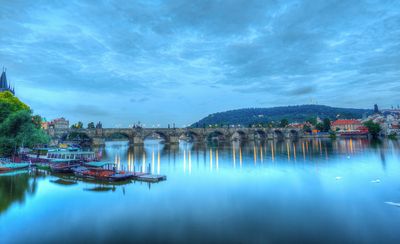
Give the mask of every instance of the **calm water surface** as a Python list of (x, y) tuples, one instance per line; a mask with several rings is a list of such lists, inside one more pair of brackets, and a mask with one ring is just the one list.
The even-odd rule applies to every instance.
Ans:
[(131, 170), (146, 170), (167, 175), (167, 181), (154, 184), (135, 182), (119, 185), (109, 185), (70, 180), (68, 176), (56, 176), (40, 172), (23, 172), (0, 176), (0, 243), (41, 243), (129, 241), (152, 242), (221, 242), (244, 243), (304, 242), (345, 243), (400, 243), (400, 207), (384, 202), (400, 203), (400, 144), (396, 141), (385, 141), (374, 143), (360, 139), (356, 140), (308, 140), (241, 144), (211, 145), (181, 143), (177, 146), (166, 146), (155, 141), (148, 141), (144, 147), (129, 147), (126, 142), (111, 142), (102, 150), (104, 159), (117, 162), (120, 169)]

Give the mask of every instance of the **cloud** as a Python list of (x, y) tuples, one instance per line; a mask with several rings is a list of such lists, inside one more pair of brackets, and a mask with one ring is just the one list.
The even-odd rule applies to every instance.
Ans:
[[(74, 1), (5, 1), (0, 9), (0, 64), (8, 67), (10, 81), (16, 85), (18, 96), (32, 102), (35, 110), (50, 118), (63, 113), (45, 105), (42, 100), (61, 110), (66, 101), (59, 98), (64, 96), (69, 99), (65, 113), (78, 120), (80, 115), (88, 120), (102, 118), (104, 125), (122, 124), (140, 120), (148, 124), (155, 123), (167, 124), (174, 120), (179, 124), (187, 124), (200, 119), (201, 115), (227, 109), (257, 106), (259, 102), (267, 106), (308, 103), (310, 99), (318, 100), (320, 104), (339, 106), (369, 107), (378, 101), (381, 107), (393, 104), (392, 98), (398, 96), (395, 88), (400, 75), (400, 3), (389, 1), (350, 1), (250, 0), (226, 1), (220, 0), (122, 1)], [(378, 91), (381, 97), (371, 93), (371, 89)], [(354, 93), (366, 96), (361, 100)], [(159, 116), (148, 115), (150, 110)], [(90, 107), (79, 106), (90, 103)]]
[(78, 116), (87, 117), (85, 116), (93, 117), (97, 117), (104, 118), (110, 115), (110, 114), (107, 110), (99, 108), (99, 107), (91, 105), (84, 105), (81, 104), (68, 108), (65, 109), (66, 112), (74, 114)]
[(140, 103), (148, 101), (150, 99), (147, 97), (144, 97), (140, 98), (131, 98), (129, 101), (133, 103)]
[(310, 86), (305, 86), (307, 87), (303, 87), (297, 88), (289, 92), (290, 95), (294, 95), (298, 96), (305, 95), (312, 93), (315, 91), (315, 88)]

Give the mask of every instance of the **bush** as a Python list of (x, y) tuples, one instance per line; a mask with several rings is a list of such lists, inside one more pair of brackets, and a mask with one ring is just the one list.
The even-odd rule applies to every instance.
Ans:
[(396, 132), (392, 132), (388, 135), (388, 139), (395, 140), (397, 139), (397, 133)]

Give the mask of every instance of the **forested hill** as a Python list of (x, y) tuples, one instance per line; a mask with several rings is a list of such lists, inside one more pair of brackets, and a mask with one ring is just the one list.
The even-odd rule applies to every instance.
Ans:
[(342, 108), (331, 107), (322, 105), (300, 105), (298, 106), (275, 107), (269, 108), (250, 108), (233, 110), (211, 114), (197, 122), (192, 124), (192, 126), (199, 127), (206, 125), (232, 125), (232, 124), (236, 125), (240, 124), (247, 127), (250, 124), (256, 124), (272, 122), (276, 122), (286, 118), (290, 122), (302, 122), (310, 118), (320, 117), (321, 119), (326, 118), (333, 120), (339, 118), (343, 119), (362, 118), (363, 114), (368, 115), (372, 113), (373, 109), (364, 109)]

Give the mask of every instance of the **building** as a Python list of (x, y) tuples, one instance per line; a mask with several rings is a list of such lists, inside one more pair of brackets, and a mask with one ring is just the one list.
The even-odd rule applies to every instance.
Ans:
[(12, 93), (14, 96), (15, 94), (14, 88), (9, 85), (7, 79), (6, 74), (6, 70), (4, 67), (1, 75), (0, 78), (0, 92), (8, 91)]
[(63, 118), (58, 118), (53, 120), (49, 122), (45, 121), (42, 122), (42, 128), (46, 130), (51, 129), (49, 128), (59, 130), (64, 130), (69, 128), (69, 121), (62, 117)]
[(41, 128), (45, 130), (48, 130), (49, 126), (49, 122), (44, 121), (44, 122), (41, 123)]
[(384, 134), (389, 135), (400, 135), (400, 125), (398, 124), (392, 124), (386, 129), (386, 133)]
[(346, 131), (352, 131), (359, 130), (359, 129), (362, 125), (361, 121), (353, 119), (348, 120), (344, 119), (340, 119), (331, 123), (331, 126), (333, 130)]
[(49, 124), (50, 127), (51, 125), (54, 129), (58, 130), (56, 129), (68, 129), (69, 127), (69, 121), (62, 117), (63, 118), (59, 118), (52, 120)]
[(300, 123), (294, 122), (296, 123), (291, 123), (287, 126), (290, 128), (292, 128), (303, 129), (303, 128), (305, 124), (306, 123)]
[(53, 120), (49, 122), (43, 122), (42, 124), (42, 128), (46, 131), (49, 136), (55, 138), (53, 137), (58, 138), (58, 139), (54, 139), (51, 141), (51, 145), (56, 145), (59, 143), (59, 138), (60, 138), (67, 133), (68, 133), (69, 127), (69, 121), (62, 117), (63, 118), (58, 118)]
[(396, 109), (394, 108), (392, 109), (381, 109), (379, 114), (373, 114), (369, 116), (363, 121), (365, 122), (370, 120), (374, 122), (379, 124), (382, 130), (380, 134), (386, 136), (395, 134), (398, 135), (400, 134), (400, 109)]

